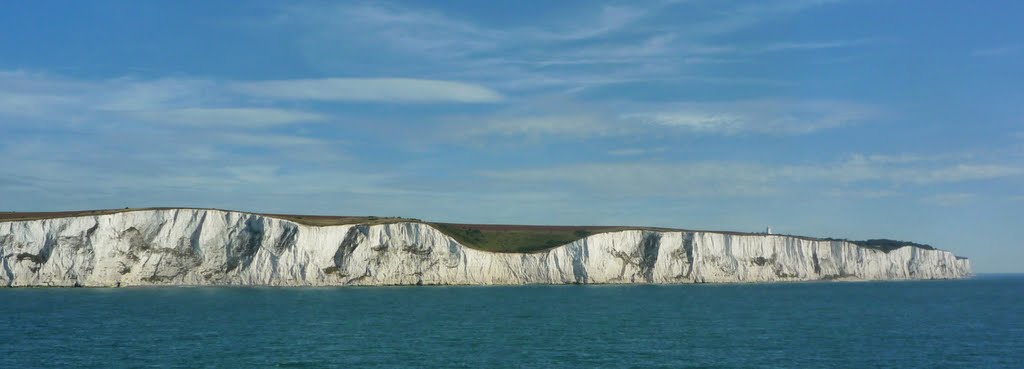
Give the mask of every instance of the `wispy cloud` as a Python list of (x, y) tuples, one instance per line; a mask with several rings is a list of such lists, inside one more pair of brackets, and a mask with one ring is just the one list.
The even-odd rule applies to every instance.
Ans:
[(1020, 44), (1012, 44), (1010, 45), (1005, 45), (985, 48), (981, 48), (971, 51), (971, 55), (977, 57), (994, 57), (1015, 54), (1023, 50), (1024, 50), (1024, 45)]
[(234, 196), (271, 196), (277, 194), (315, 194), (304, 190), (310, 186), (302, 181), (323, 181), (337, 187), (336, 192), (371, 190), (373, 182), (380, 178), (380, 172), (369, 173), (353, 167), (352, 161), (340, 155), (345, 150), (329, 140), (245, 129), (236, 132), (203, 130), (201, 134), (193, 134), (193, 129), (108, 129), (100, 127), (75, 136), (59, 135), (21, 136), (18, 143), (0, 141), (0, 174), (23, 180), (12, 185), (36, 198), (49, 198), (49, 193), (75, 195), (77, 201), (88, 196), (129, 199), (136, 195), (154, 202), (160, 193), (176, 193), (179, 202), (189, 198), (230, 194)]
[(847, 197), (869, 199), (874, 199), (887, 198), (899, 195), (899, 192), (891, 189), (852, 189), (834, 188), (824, 192), (827, 196), (836, 197)]
[(448, 58), (490, 50), (503, 37), (501, 32), (486, 29), (469, 22), (451, 18), (439, 12), (424, 8), (409, 8), (389, 3), (331, 3), (333, 4), (286, 6), (273, 24), (279, 26), (304, 28), (309, 33), (303, 42), (317, 49), (326, 45), (308, 44), (345, 40), (347, 44), (353, 41), (349, 37), (361, 38), (372, 37), (371, 43), (385, 42), (375, 45), (357, 42), (352, 44), (370, 46), (382, 51), (386, 50), (412, 52)]
[(796, 178), (813, 179), (829, 179), (846, 183), (869, 182), (881, 182), (898, 184), (929, 185), (998, 179), (1024, 175), (1024, 167), (1001, 163), (986, 163), (970, 159), (971, 155), (956, 155), (950, 154), (930, 156), (918, 155), (858, 155), (850, 156), (830, 165), (820, 166), (785, 166), (781, 169)]
[(626, 197), (632, 196), (639, 197), (655, 196), (676, 197), (719, 196), (764, 196), (780, 191), (765, 178), (766, 171), (759, 166), (745, 163), (706, 162), (682, 164), (619, 163), (605, 164), (584, 164), (551, 168), (492, 171), (483, 171), (479, 174), (486, 177), (523, 186), (538, 186), (558, 188), (579, 188), (603, 196), (612, 195)]
[(72, 97), (51, 94), (4, 92), (0, 92), (0, 114), (14, 114), (26, 116), (40, 116), (52, 113), (52, 107), (66, 106), (76, 104), (78, 101)]
[(945, 182), (955, 182), (981, 180), (1018, 176), (1024, 173), (1024, 168), (1013, 166), (998, 164), (960, 164), (952, 166), (929, 170), (913, 171), (907, 171), (906, 174), (909, 182), (926, 184), (930, 183)]
[(979, 195), (972, 193), (941, 193), (923, 198), (922, 201), (926, 203), (942, 206), (956, 206), (965, 204), (976, 199)]
[(623, 157), (640, 156), (653, 154), (662, 153), (669, 149), (666, 147), (654, 147), (652, 148), (626, 148), (616, 149), (608, 151), (608, 154), (612, 156), (619, 156)]
[(842, 161), (818, 165), (788, 164), (773, 166), (756, 163), (717, 161), (678, 163), (651, 163), (639, 162), (582, 164), (554, 167), (480, 172), (483, 176), (526, 186), (581, 187), (600, 193), (642, 196), (690, 197), (697, 196), (765, 196), (827, 185), (844, 185), (860, 184), (873, 187), (873, 182), (885, 186), (881, 188), (841, 188), (825, 192), (829, 196), (852, 195), (859, 197), (884, 197), (896, 194), (888, 186), (899, 185), (924, 186), (1024, 176), (1024, 168), (999, 164), (947, 164), (926, 166), (908, 165), (892, 166), (853, 160)]
[(104, 166), (129, 163), (128, 168), (137, 167), (189, 172), (192, 168), (215, 167), (225, 162), (240, 162), (248, 160), (294, 160), (303, 156), (334, 160), (343, 157), (344, 148), (327, 146), (327, 138), (309, 136), (304, 128), (334, 120), (326, 113), (283, 107), (273, 101), (250, 102), (248, 97), (227, 91), (221, 81), (194, 79), (151, 79), (121, 78), (81, 80), (46, 74), (15, 71), (0, 73), (0, 94), (12, 99), (0, 99), (0, 132), (8, 135), (0, 144), (5, 160), (13, 160), (25, 166), (6, 164), (10, 173), (36, 173), (39, 178), (58, 178), (65, 169), (44, 171), (50, 165), (78, 166), (100, 172), (122, 171), (126, 168), (111, 169)]
[(819, 130), (857, 123), (876, 117), (879, 113), (878, 109), (867, 105), (836, 101), (801, 100), (762, 100), (712, 103), (682, 103), (654, 108), (650, 112), (624, 113), (623, 118), (649, 124), (680, 128), (700, 133), (722, 134), (729, 135), (744, 133), (790, 134), (804, 134)]
[(502, 101), (503, 97), (501, 93), (479, 85), (448, 81), (398, 78), (328, 78), (322, 79), (280, 80), (268, 81), (234, 82), (229, 85), (232, 90), (248, 95), (275, 99), (372, 102), (411, 103), (429, 103), (446, 102), (469, 103), (486, 103)]
[(188, 125), (208, 128), (217, 126), (258, 128), (289, 124), (327, 121), (329, 117), (326, 113), (281, 106), (296, 100), (333, 102), (376, 103), (488, 103), (501, 101), (503, 97), (500, 92), (478, 85), (451, 81), (395, 78), (336, 78), (258, 81), (231, 81), (181, 78), (141, 79), (124, 77), (98, 80), (77, 80), (51, 75), (18, 71), (0, 71), (0, 113), (23, 118), (65, 123), (102, 122), (106, 124), (156, 123)]
[(617, 125), (598, 114), (576, 113), (568, 113), (552, 115), (548, 114), (536, 115), (500, 115), (492, 117), (463, 117), (449, 119), (447, 132), (451, 132), (450, 137), (463, 140), (474, 140), (479, 137), (570, 137), (584, 138), (628, 133), (628, 127)]
[(222, 91), (214, 81), (186, 79), (162, 79), (144, 80), (128, 78), (118, 78), (95, 80), (77, 80), (45, 74), (20, 72), (0, 72), (0, 85), (4, 85), (6, 91), (0, 92), (7, 97), (0, 102), (0, 113), (34, 119), (65, 122), (97, 120), (107, 122), (118, 121), (127, 122), (131, 121), (194, 124), (219, 124), (242, 125), (249, 121), (256, 125), (260, 125), (315, 120), (321, 118), (313, 113), (281, 110), (272, 107), (238, 106), (241, 102), (235, 97)]
[(136, 111), (128, 111), (123, 114), (129, 119), (133, 118), (138, 121), (197, 126), (226, 126), (256, 128), (295, 123), (324, 121), (327, 117), (321, 114), (270, 108), (183, 108), (179, 109)]
[[(736, 63), (756, 54), (839, 49), (863, 45), (875, 40), (866, 38), (796, 42), (784, 40), (757, 45), (720, 44), (717, 40), (722, 35), (750, 28), (759, 24), (834, 2), (818, 0), (771, 0), (752, 3), (732, 3), (696, 4), (665, 2), (635, 3), (578, 9), (569, 16), (533, 19), (527, 24), (489, 25), (467, 16), (458, 16), (433, 10), (421, 3), (411, 6), (385, 2), (285, 6), (271, 25), (302, 31), (299, 45), (311, 65), (326, 70), (376, 74), (410, 58), (416, 58), (416, 65), (405, 67), (418, 73), (462, 80), (471, 80), (514, 89), (561, 89), (565, 91), (615, 84), (673, 80), (691, 83), (727, 78), (707, 73), (686, 73), (695, 64)], [(352, 55), (364, 55), (375, 63), (355, 63)], [(669, 10), (684, 19), (666, 19)], [(691, 78), (678, 79), (681, 74)]]
[(522, 102), (517, 107), (484, 114), (442, 118), (449, 138), (474, 141), (481, 137), (520, 137), (543, 136), (551, 139), (563, 137), (581, 138), (638, 135), (643, 134), (692, 134), (725, 136), (746, 134), (753, 135), (798, 135), (866, 122), (883, 115), (879, 108), (870, 105), (841, 101), (783, 99), (643, 104), (609, 102), (604, 104), (589, 104), (563, 100), (561, 104), (549, 102)]
[(738, 31), (769, 20), (775, 19), (831, 3), (837, 3), (843, 0), (779, 0), (775, 1), (744, 2), (737, 6), (731, 6), (727, 9), (722, 9), (721, 16), (710, 18), (688, 27), (688, 31), (704, 35), (716, 35)]
[(244, 146), (262, 148), (283, 148), (312, 147), (327, 144), (322, 140), (308, 137), (284, 134), (263, 134), (232, 132), (220, 134), (215, 141), (237, 146)]
[(954, 158), (964, 158), (964, 155), (947, 154), (935, 155), (905, 154), (886, 155), (886, 154), (855, 154), (850, 156), (847, 160), (852, 163), (866, 163), (883, 165), (892, 164), (903, 164), (925, 162)]
[(606, 5), (601, 8), (599, 15), (588, 24), (578, 26), (574, 29), (550, 30), (528, 30), (523, 32), (531, 38), (558, 40), (578, 40), (589, 39), (619, 30), (632, 23), (648, 15), (649, 10), (626, 6), (620, 6)]
[[(789, 41), (746, 45), (720, 44), (707, 45), (703, 44), (689, 44), (681, 47), (686, 53), (696, 56), (726, 55), (732, 58), (727, 60), (748, 60), (736, 58), (741, 57), (748, 58), (760, 54), (794, 52), (808, 52), (835, 49), (844, 49), (859, 46), (869, 45), (878, 41), (878, 38), (858, 38), (837, 40), (797, 42)], [(717, 61), (722, 59), (711, 59)]]

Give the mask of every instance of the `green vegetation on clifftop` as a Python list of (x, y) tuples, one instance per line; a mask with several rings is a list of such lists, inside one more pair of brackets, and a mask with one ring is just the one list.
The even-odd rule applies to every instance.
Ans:
[(872, 239), (859, 241), (842, 239), (827, 238), (824, 240), (835, 241), (843, 241), (852, 243), (862, 247), (880, 250), (887, 253), (894, 250), (907, 246), (916, 247), (928, 250), (935, 250), (935, 248), (930, 245), (912, 242), (887, 239)]
[(464, 245), (480, 250), (496, 252), (515, 253), (537, 252), (567, 244), (586, 237), (593, 234), (624, 229), (619, 227), (583, 227), (561, 226), (528, 226), (482, 225), (440, 223), (431, 223), (431, 225)]

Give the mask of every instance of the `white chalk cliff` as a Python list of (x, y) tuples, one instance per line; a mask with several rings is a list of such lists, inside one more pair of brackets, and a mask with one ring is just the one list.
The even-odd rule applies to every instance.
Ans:
[(970, 262), (945, 251), (906, 246), (887, 253), (842, 241), (825, 241), (778, 235), (733, 234), (706, 232), (629, 230), (596, 234), (553, 249), (532, 253), (494, 253), (468, 248), (428, 224), (413, 222), (373, 225), (310, 226), (262, 215), (228, 211), (192, 209), (130, 211), (105, 215), (0, 222), (0, 286), (261, 285), (331, 286), (335, 285), (494, 284), (649, 283), (751, 282), (843, 279), (872, 280), (963, 278), (970, 275)]

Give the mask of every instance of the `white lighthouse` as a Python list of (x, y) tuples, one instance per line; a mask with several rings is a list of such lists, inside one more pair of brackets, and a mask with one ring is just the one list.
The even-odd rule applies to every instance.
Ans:
[(771, 235), (772, 233), (771, 227), (770, 226), (766, 227), (765, 235), (766, 234)]

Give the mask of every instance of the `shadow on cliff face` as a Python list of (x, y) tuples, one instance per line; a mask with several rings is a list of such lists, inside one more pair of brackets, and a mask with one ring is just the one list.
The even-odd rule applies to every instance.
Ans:
[[(92, 272), (95, 262), (95, 257), (92, 246), (91, 237), (98, 228), (98, 224), (74, 236), (53, 236), (65, 230), (65, 226), (61, 226), (56, 232), (47, 234), (42, 246), (37, 253), (21, 252), (13, 255), (17, 262), (28, 261), (33, 264), (28, 269), (34, 273), (39, 271), (51, 258), (54, 252), (58, 250), (65, 253), (74, 253), (76, 262), (82, 265), (81, 270), (87, 275)], [(28, 245), (20, 243), (15, 244), (13, 235), (6, 235), (0, 241), (0, 245), (10, 244), (15, 249), (21, 249)], [(72, 275), (71, 278), (77, 278), (77, 275)]]
[(333, 258), (335, 266), (326, 268), (323, 271), (327, 274), (337, 274), (343, 277), (347, 276), (343, 271), (347, 270), (349, 259), (351, 255), (361, 242), (368, 238), (368, 227), (364, 226), (353, 226), (348, 231), (345, 237), (338, 247)]
[(589, 257), (589, 245), (584, 241), (571, 245), (570, 254), (572, 258), (572, 262), (574, 279), (574, 283), (579, 284), (584, 284), (589, 283), (589, 276), (585, 264), (586, 261)]
[[(689, 278), (693, 276), (695, 259), (694, 244), (694, 235), (691, 231), (684, 234), (684, 242), (683, 246), (685, 254), (687, 261), (687, 270), (684, 275), (684, 278)], [(696, 282), (696, 278), (694, 281)]]
[(261, 218), (254, 217), (250, 217), (245, 220), (244, 227), (234, 236), (228, 251), (225, 272), (230, 272), (240, 267), (248, 267), (251, 263), (254, 256), (258, 251), (262, 242), (264, 235), (264, 225)]
[(637, 269), (637, 273), (629, 277), (628, 282), (636, 283), (639, 277), (641, 282), (650, 283), (654, 283), (653, 273), (660, 249), (661, 234), (653, 232), (644, 232), (643, 238), (637, 248), (630, 252), (625, 252), (614, 250), (610, 251), (611, 255), (619, 259), (622, 263), (618, 279), (622, 281), (627, 281), (626, 271), (629, 265)]
[(295, 247), (298, 237), (298, 227), (291, 224), (282, 224), (284, 231), (280, 238), (273, 244), (271, 249), (275, 255), (279, 255)]
[(644, 236), (640, 250), (640, 262), (639, 266), (641, 275), (647, 283), (654, 283), (653, 273), (660, 249), (661, 239), (661, 234), (659, 233), (648, 232)]

